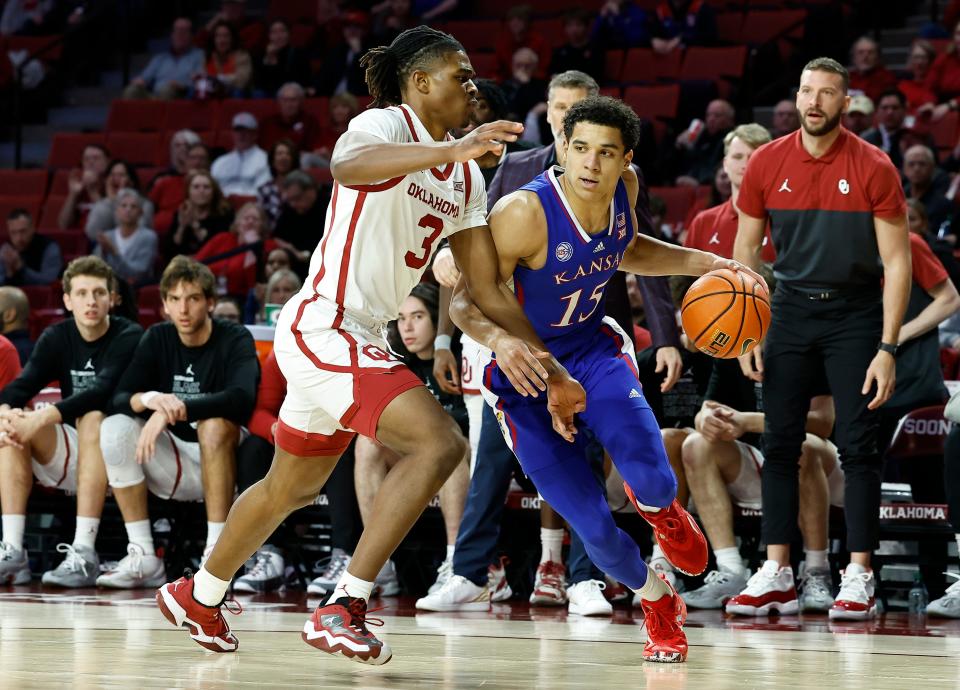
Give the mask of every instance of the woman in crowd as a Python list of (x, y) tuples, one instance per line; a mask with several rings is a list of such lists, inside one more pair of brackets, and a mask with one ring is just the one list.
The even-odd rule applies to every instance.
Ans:
[[(220, 293), (244, 297), (256, 283), (260, 257), (274, 249), (276, 245), (272, 239), (264, 241), (266, 234), (266, 219), (262, 210), (253, 201), (243, 205), (238, 211), (230, 232), (222, 233), (213, 237), (202, 246), (195, 256), (197, 260), (206, 263), (217, 278)], [(257, 245), (262, 242), (262, 246), (256, 246), (245, 252), (238, 252), (228, 257), (208, 263), (209, 258), (235, 250), (244, 245)]]
[[(181, 163), (175, 168), (178, 172), (165, 175), (156, 180), (150, 192), (149, 197), (155, 208), (154, 228), (159, 235), (165, 235), (171, 228), (174, 216), (184, 200), (184, 179), (189, 172), (196, 170), (209, 170), (210, 164), (210, 156), (209, 149), (197, 137), (196, 141), (187, 145)], [(174, 148), (177, 137), (185, 132), (196, 135), (188, 130), (180, 130), (171, 142), (171, 149)]]
[(266, 325), (275, 325), (277, 313), (267, 314), (267, 306), (283, 306), (301, 289), (302, 283), (298, 275), (289, 269), (280, 269), (273, 272), (267, 282), (264, 292), (263, 304), (259, 313), (257, 322)]
[(241, 48), (238, 33), (233, 25), (225, 21), (218, 21), (210, 33), (206, 54), (206, 74), (215, 83), (214, 94), (232, 97), (244, 97), (252, 80), (252, 62), (249, 53)]
[(243, 319), (245, 324), (252, 324), (257, 323), (261, 312), (261, 305), (265, 302), (266, 284), (275, 272), (282, 270), (291, 270), (293, 260), (289, 251), (281, 247), (276, 247), (268, 253), (264, 266), (263, 282), (258, 282), (248, 293), (243, 312)]
[(257, 191), (258, 203), (266, 215), (269, 227), (272, 228), (281, 211), (282, 201), (280, 190), (283, 179), (289, 171), (300, 169), (300, 155), (298, 147), (290, 139), (281, 139), (272, 146), (268, 155), (268, 163), (272, 177), (270, 181), (263, 184)]
[(230, 229), (234, 216), (231, 206), (224, 196), (217, 182), (207, 170), (196, 170), (187, 174), (184, 183), (184, 199), (174, 216), (171, 225), (171, 231), (166, 237), (166, 246), (165, 257), (170, 258), (179, 254), (193, 255), (212, 237)]
[[(105, 183), (105, 195), (92, 206), (86, 220), (85, 229), (88, 238), (92, 241), (97, 241), (99, 235), (116, 226), (115, 217), (118, 193), (124, 189), (132, 189), (139, 192), (140, 186), (138, 177), (133, 167), (124, 160), (114, 160), (108, 165)], [(140, 220), (141, 224), (147, 227), (152, 227), (154, 207), (150, 201), (143, 200), (143, 212)]]

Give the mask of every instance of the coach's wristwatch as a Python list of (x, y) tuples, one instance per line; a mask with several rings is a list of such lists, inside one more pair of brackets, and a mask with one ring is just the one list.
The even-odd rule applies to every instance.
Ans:
[(898, 350), (898, 346), (893, 344), (886, 343), (881, 341), (878, 346), (878, 351), (887, 352), (895, 357)]

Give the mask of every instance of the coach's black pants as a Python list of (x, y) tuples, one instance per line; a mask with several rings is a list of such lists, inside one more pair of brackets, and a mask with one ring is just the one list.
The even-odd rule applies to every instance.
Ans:
[(790, 544), (796, 533), (799, 503), (798, 465), (812, 390), (811, 385), (819, 371), (825, 371), (836, 409), (835, 436), (845, 477), (845, 509), (848, 549), (856, 552), (871, 551), (877, 547), (882, 466), (877, 446), (878, 414), (866, 408), (876, 391), (862, 396), (861, 391), (867, 368), (876, 354), (882, 331), (882, 306), (880, 292), (821, 301), (810, 300), (807, 296), (779, 287), (773, 298), (773, 318), (764, 349), (763, 401), (765, 416), (764, 449), (765, 460), (762, 476), (763, 539), (766, 544)]

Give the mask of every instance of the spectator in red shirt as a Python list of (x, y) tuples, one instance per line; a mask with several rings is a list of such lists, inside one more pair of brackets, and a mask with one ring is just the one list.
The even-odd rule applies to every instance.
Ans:
[(898, 80), (895, 74), (883, 66), (880, 54), (879, 45), (871, 38), (865, 36), (858, 39), (854, 44), (851, 50), (851, 55), (853, 67), (850, 71), (850, 77), (849, 90), (854, 91), (860, 91), (867, 95), (873, 102), (877, 101), (881, 93), (889, 89), (895, 88)]
[(935, 95), (938, 103), (934, 108), (928, 105), (920, 109), (919, 114), (932, 114), (933, 120), (940, 120), (948, 111), (960, 109), (960, 62), (960, 21), (953, 30), (953, 41), (940, 56), (935, 59), (927, 76), (925, 84)]
[(205, 70), (207, 77), (213, 80), (213, 94), (220, 96), (240, 97), (246, 95), (252, 79), (252, 60), (250, 54), (241, 47), (238, 30), (234, 25), (226, 21), (221, 21), (214, 24), (207, 43)]
[(506, 14), (505, 24), (495, 44), (496, 72), (498, 81), (503, 82), (512, 77), (514, 56), (518, 50), (525, 47), (531, 49), (537, 55), (538, 61), (534, 77), (538, 79), (546, 79), (551, 57), (550, 43), (540, 34), (531, 28), (532, 8), (528, 5), (519, 5), (511, 8)]
[(322, 158), (320, 167), (328, 167), (333, 148), (341, 135), (346, 131), (350, 121), (359, 111), (359, 103), (354, 95), (346, 92), (331, 97), (329, 103), (329, 121), (323, 124), (319, 145), (315, 152), (317, 157)]
[[(693, 219), (684, 241), (684, 246), (711, 252), (726, 258), (732, 258), (734, 242), (736, 238), (739, 218), (737, 203), (740, 187), (749, 160), (757, 148), (771, 141), (771, 134), (756, 122), (739, 126), (727, 134), (724, 140), (724, 154), (722, 166), (730, 181), (731, 197), (720, 205), (701, 212)], [(761, 260), (768, 263), (774, 261), (775, 255), (768, 224), (761, 251)]]
[[(217, 235), (209, 240), (195, 255), (196, 260), (206, 264), (206, 259), (237, 249), (243, 245), (252, 245), (264, 240), (266, 233), (266, 219), (262, 210), (254, 202), (249, 202), (239, 209), (230, 232)], [(226, 282), (226, 293), (243, 298), (256, 283), (259, 262), (258, 257), (268, 253), (278, 245), (272, 240), (266, 240), (261, 248), (235, 254), (229, 257), (207, 264), (220, 283)]]
[(11, 341), (2, 335), (0, 335), (0, 389), (5, 387), (18, 376), (21, 370), (21, 365), (18, 352), (16, 348)]
[[(189, 130), (179, 130), (171, 140), (171, 150), (172, 166), (168, 174), (162, 174), (155, 181), (148, 196), (154, 207), (154, 228), (158, 234), (162, 235), (169, 231), (174, 215), (184, 200), (184, 179), (187, 173), (194, 170), (209, 170), (210, 162), (209, 149), (203, 144), (195, 133)], [(183, 153), (182, 158), (179, 153), (182, 148)], [(195, 137), (195, 141), (189, 140)]]
[(277, 93), (278, 111), (263, 119), (260, 129), (260, 145), (267, 150), (281, 139), (288, 139), (298, 146), (300, 150), (308, 151), (316, 148), (319, 144), (321, 126), (316, 117), (304, 110), (305, 91), (298, 83), (288, 82), (281, 87)]
[(930, 69), (936, 57), (936, 50), (928, 40), (918, 39), (913, 42), (907, 63), (908, 77), (900, 80), (897, 85), (897, 89), (906, 96), (908, 112), (915, 115), (919, 107), (936, 103), (936, 96), (926, 83)]

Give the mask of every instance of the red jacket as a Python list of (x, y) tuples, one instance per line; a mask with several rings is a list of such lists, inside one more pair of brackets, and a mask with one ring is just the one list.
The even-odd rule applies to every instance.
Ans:
[[(253, 258), (251, 252), (244, 252), (210, 264), (209, 267), (216, 276), (225, 276), (227, 280), (227, 289), (228, 293), (245, 297), (250, 290), (255, 286), (257, 274), (257, 260)], [(233, 232), (222, 232), (214, 236), (204, 244), (194, 257), (199, 261), (232, 250), (239, 246), (237, 235)], [(263, 255), (265, 256), (277, 246), (276, 241), (268, 239), (264, 242)]]
[(260, 382), (257, 394), (256, 406), (249, 422), (248, 427), (251, 432), (269, 442), (274, 444), (274, 438), (272, 432), (273, 425), (278, 421), (278, 415), (286, 393), (286, 382), (276, 360), (275, 352), (271, 351), (262, 364)]

